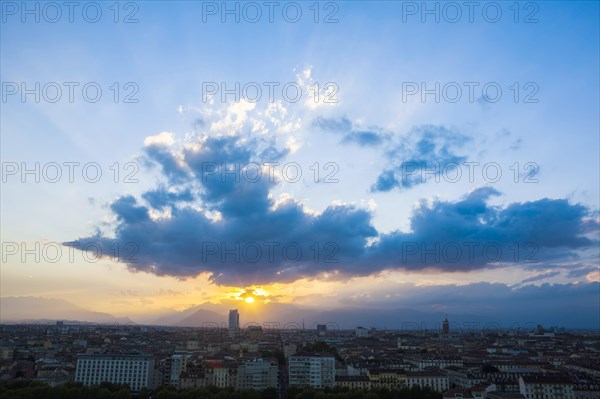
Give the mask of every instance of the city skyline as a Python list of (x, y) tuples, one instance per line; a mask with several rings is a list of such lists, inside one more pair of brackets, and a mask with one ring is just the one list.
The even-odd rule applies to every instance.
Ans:
[(1, 32), (2, 265), (0, 271), (1, 321), (64, 319), (67, 314), (98, 320), (128, 320), (140, 324), (160, 324), (161, 320), (182, 320), (201, 310), (197, 318), (226, 317), (233, 308), (255, 323), (310, 320), (382, 328), (393, 323), (439, 320), (441, 315), (460, 322), (497, 323), (504, 327), (528, 323), (577, 328), (600, 328), (600, 199), (598, 13), (598, 2), (482, 3), (470, 10), (459, 3), (434, 2), (433, 10), (421, 9), (420, 2), (354, 2), (281, 3), (274, 10), (263, 4), (199, 2), (103, 4), (94, 21), (89, 6), (70, 12), (65, 8), (54, 22), (51, 7), (35, 3), (28, 12), (17, 2), (3, 2)]
[[(598, 380), (598, 331), (576, 332), (540, 326), (504, 330), (494, 329), (463, 331), (445, 328), (431, 331), (423, 329), (382, 330), (359, 328), (348, 330), (329, 329), (327, 325), (318, 325), (314, 328), (248, 328), (231, 335), (231, 329), (214, 325), (195, 328), (125, 325), (100, 325), (57, 322), (44, 325), (2, 325), (2, 336), (7, 338), (0, 341), (0, 383), (7, 394), (27, 396), (33, 390), (41, 397), (56, 395), (80, 397), (102, 391), (105, 397), (128, 398), (132, 396), (146, 399), (154, 397), (231, 397), (296, 398), (317, 394), (326, 398), (398, 397), (408, 399), (436, 398), (517, 399), (589, 399), (597, 397), (600, 392)], [(42, 357), (34, 363), (31, 359), (33, 353)], [(556, 350), (557, 344), (570, 350)]]

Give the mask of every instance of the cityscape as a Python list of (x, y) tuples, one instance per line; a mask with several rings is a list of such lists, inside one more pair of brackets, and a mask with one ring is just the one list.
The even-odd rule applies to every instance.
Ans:
[(0, 399), (600, 399), (600, 0), (217, 0), (0, 0)]
[[(599, 331), (570, 331), (559, 327), (529, 326), (515, 329), (469, 328), (454, 329), (447, 318), (437, 330), (419, 329), (407, 322), (407, 329), (387, 330), (358, 326), (353, 329), (332, 329), (332, 324), (319, 324), (309, 328), (294, 323), (283, 327), (257, 324), (241, 327), (239, 309), (231, 309), (226, 326), (211, 322), (200, 328), (70, 323), (58, 320), (55, 324), (3, 324), (0, 351), (0, 378), (15, 392), (1, 397), (29, 397), (36, 388), (50, 397), (129, 397), (150, 398), (211, 397), (220, 392), (227, 397), (298, 398), (312, 397), (359, 398), (362, 392), (377, 392), (383, 397), (512, 399), (523, 398), (588, 399), (600, 397), (600, 335)], [(84, 393), (77, 387), (104, 388)]]

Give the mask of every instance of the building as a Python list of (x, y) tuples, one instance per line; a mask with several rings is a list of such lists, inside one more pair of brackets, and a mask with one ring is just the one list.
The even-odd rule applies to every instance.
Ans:
[(351, 390), (367, 390), (371, 389), (371, 385), (369, 377), (365, 375), (356, 375), (358, 376), (350, 375), (346, 375), (340, 376), (336, 375), (335, 380), (335, 385), (338, 387), (342, 387), (347, 388)]
[(374, 369), (368, 369), (367, 374), (370, 380), (372, 388), (377, 389), (385, 388), (390, 389), (395, 389), (400, 388), (404, 386), (406, 381), (406, 374), (403, 369), (381, 368), (376, 368)]
[(230, 361), (224, 362), (220, 362), (206, 361), (207, 366), (205, 370), (206, 385), (213, 385), (220, 388), (236, 388), (237, 386), (238, 363)]
[(309, 387), (318, 388), (333, 387), (335, 384), (335, 358), (329, 353), (323, 354), (316, 354), (298, 355), (290, 356), (288, 361), (289, 381), (289, 386)]
[(283, 348), (284, 356), (286, 358), (287, 358), (292, 355), (294, 355), (297, 351), (297, 345), (292, 343), (293, 344), (285, 344)]
[(521, 394), (517, 392), (498, 392), (492, 391), (494, 392), (488, 392), (486, 395), (486, 399), (524, 399), (525, 397)]
[(355, 337), (358, 338), (364, 338), (368, 337), (368, 329), (361, 326), (359, 326), (355, 328)]
[[(463, 399), (487, 399), (491, 398), (486, 390), (484, 386), (477, 386), (470, 389), (466, 388), (456, 388), (445, 391), (442, 395), (442, 399), (454, 399), (458, 398)], [(504, 395), (507, 393), (502, 393), (500, 397), (503, 399), (507, 398), (510, 399), (522, 398), (522, 395), (515, 393), (508, 393), (508, 395)]]
[(568, 377), (559, 375), (528, 375), (519, 377), (519, 391), (527, 399), (575, 399), (575, 396), (573, 388), (573, 383)]
[(406, 386), (410, 388), (416, 386), (423, 388), (428, 387), (437, 392), (441, 392), (445, 391), (449, 389), (449, 377), (439, 370), (429, 370), (423, 371), (407, 372), (406, 377)]
[(459, 367), (463, 367), (463, 360), (459, 357), (453, 357), (449, 356), (445, 357), (441, 357), (422, 355), (424, 356), (413, 357), (405, 359), (414, 365), (421, 371), (431, 367), (436, 368), (444, 369), (452, 366)]
[(181, 353), (175, 352), (167, 361), (167, 369), (165, 375), (165, 384), (174, 386), (179, 389), (180, 388), (180, 379), (181, 375), (187, 371), (187, 362), (189, 355), (185, 353)]
[(479, 384), (470, 388), (470, 390), (471, 394), (474, 399), (485, 399), (486, 397), (486, 384)]
[(444, 392), (442, 398), (445, 399), (473, 399), (473, 397), (469, 389), (461, 388), (453, 388), (455, 389), (451, 389)]
[(593, 384), (591, 383), (589, 384), (579, 383), (574, 385), (574, 391), (575, 399), (587, 399), (600, 398), (600, 383)]
[(179, 388), (182, 389), (195, 388), (204, 387), (206, 383), (205, 382), (205, 375), (203, 369), (195, 367), (193, 368), (187, 367), (187, 370), (180, 374)]
[(237, 335), (239, 331), (239, 314), (237, 309), (232, 309), (234, 310), (230, 310), (229, 315), (228, 324), (228, 328), (230, 336), (237, 336)]
[(138, 391), (142, 388), (152, 388), (152, 384), (154, 367), (154, 358), (150, 355), (139, 355), (135, 354), (129, 355), (89, 354), (79, 354), (77, 358), (75, 377), (75, 381), (81, 383), (86, 386), (97, 385), (103, 382), (109, 382), (117, 384), (128, 384), (132, 391)]
[(243, 362), (238, 368), (238, 374), (237, 372), (238, 381), (237, 388), (242, 389), (263, 390), (269, 388), (278, 388), (278, 364), (275, 360), (259, 359), (254, 359)]
[(318, 324), (316, 328), (316, 331), (319, 336), (322, 336), (326, 334), (327, 329), (327, 325), (325, 324)]
[(195, 351), (200, 349), (200, 346), (198, 341), (196, 340), (188, 340), (186, 343), (186, 349), (188, 350)]
[(478, 384), (486, 383), (492, 376), (488, 373), (478, 372), (470, 368), (464, 368), (453, 366), (445, 368), (445, 372), (448, 376), (450, 385), (459, 388), (470, 388)]
[(0, 346), (0, 360), (12, 360), (15, 352), (14, 347), (6, 345), (7, 346), (4, 345)]
[(263, 335), (263, 331), (261, 326), (258, 326), (252, 325), (247, 327), (246, 331), (247, 331), (248, 338), (252, 340), (257, 340), (261, 339)]
[(447, 318), (443, 321), (443, 326), (442, 331), (443, 329), (443, 334), (448, 335), (450, 333), (449, 322)]

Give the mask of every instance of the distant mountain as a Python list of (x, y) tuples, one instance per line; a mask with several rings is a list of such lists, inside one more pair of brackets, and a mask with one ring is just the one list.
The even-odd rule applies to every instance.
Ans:
[[(243, 329), (252, 324), (284, 329), (294, 329), (298, 328), (315, 329), (317, 324), (326, 324), (330, 330), (337, 329), (350, 329), (357, 326), (409, 330), (422, 329), (439, 330), (445, 317), (449, 319), (451, 329), (494, 328), (499, 324), (504, 327), (513, 326), (514, 312), (508, 315), (497, 311), (484, 315), (454, 314), (404, 308), (365, 307), (355, 306), (323, 311), (301, 307), (294, 304), (272, 302), (268, 303), (256, 302), (251, 304), (237, 300), (225, 300), (220, 303), (207, 302), (183, 311), (171, 311), (157, 318), (139, 320), (142, 324), (184, 327), (227, 326), (228, 313), (230, 309), (238, 309), (240, 316), (240, 325)], [(52, 322), (58, 320), (97, 323), (115, 323), (124, 324), (133, 323), (128, 317), (116, 317), (107, 313), (89, 311), (64, 300), (33, 297), (0, 297), (0, 322)], [(540, 313), (535, 321), (526, 325), (544, 324), (552, 326), (552, 319)]]
[(209, 323), (213, 326), (215, 322), (219, 325), (226, 322), (226, 317), (223, 310), (221, 312), (217, 312), (204, 309), (202, 305), (196, 306), (183, 311), (174, 311), (171, 313), (165, 314), (149, 323), (153, 325), (189, 327), (200, 327)]
[(47, 298), (33, 297), (2, 297), (0, 300), (0, 321), (4, 323), (9, 322), (50, 322), (59, 320), (98, 323), (109, 323), (130, 324), (134, 323), (127, 317), (117, 317), (107, 313), (89, 311), (64, 300)]
[(217, 313), (207, 310), (202, 309), (198, 309), (197, 311), (174, 324), (175, 326), (186, 327), (214, 327), (215, 325), (222, 326), (226, 327), (226, 317)]
[[(427, 312), (410, 309), (350, 307), (324, 311), (309, 309), (286, 303), (263, 303), (257, 302), (250, 304), (240, 301), (231, 300), (220, 303), (205, 303), (180, 312), (173, 311), (153, 320), (148, 320), (147, 324), (183, 327), (222, 326), (227, 327), (228, 309), (238, 309), (240, 314), (240, 326), (243, 328), (250, 325), (269, 325), (278, 328), (292, 329), (297, 328), (315, 329), (317, 324), (327, 324), (329, 329), (349, 329), (357, 326), (395, 329), (439, 329), (446, 314), (438, 312)], [(133, 323), (128, 317), (116, 317), (107, 313), (89, 311), (64, 300), (33, 297), (0, 297), (0, 322), (50, 322), (58, 320), (98, 323)], [(448, 314), (452, 328), (461, 325), (485, 325), (486, 318), (480, 316)]]
[(230, 309), (238, 309), (240, 313), (240, 326), (243, 328), (248, 325), (252, 325), (270, 323), (278, 323), (282, 327), (291, 322), (298, 323), (302, 323), (302, 316), (307, 317), (316, 313), (314, 310), (302, 309), (290, 304), (272, 303), (265, 304), (261, 303), (248, 304), (241, 301), (224, 301), (224, 303), (215, 304), (208, 302), (191, 308), (184, 311), (165, 314), (149, 323), (156, 325), (190, 327), (200, 327), (208, 325), (213, 326), (215, 323), (226, 327), (228, 319), (228, 313)]
[(143, 322), (152, 325), (169, 326), (173, 326), (195, 313), (199, 310), (199, 305), (183, 311), (175, 311), (173, 310), (167, 313), (163, 313), (157, 318), (145, 320)]

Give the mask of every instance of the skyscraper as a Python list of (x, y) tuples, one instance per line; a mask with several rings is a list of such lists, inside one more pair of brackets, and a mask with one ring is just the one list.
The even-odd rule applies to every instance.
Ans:
[(230, 336), (234, 336), (238, 333), (239, 329), (239, 314), (237, 309), (230, 310), (229, 317), (228, 326)]
[(446, 316), (446, 318), (443, 322), (443, 333), (447, 335), (449, 334), (449, 322), (447, 318)]

